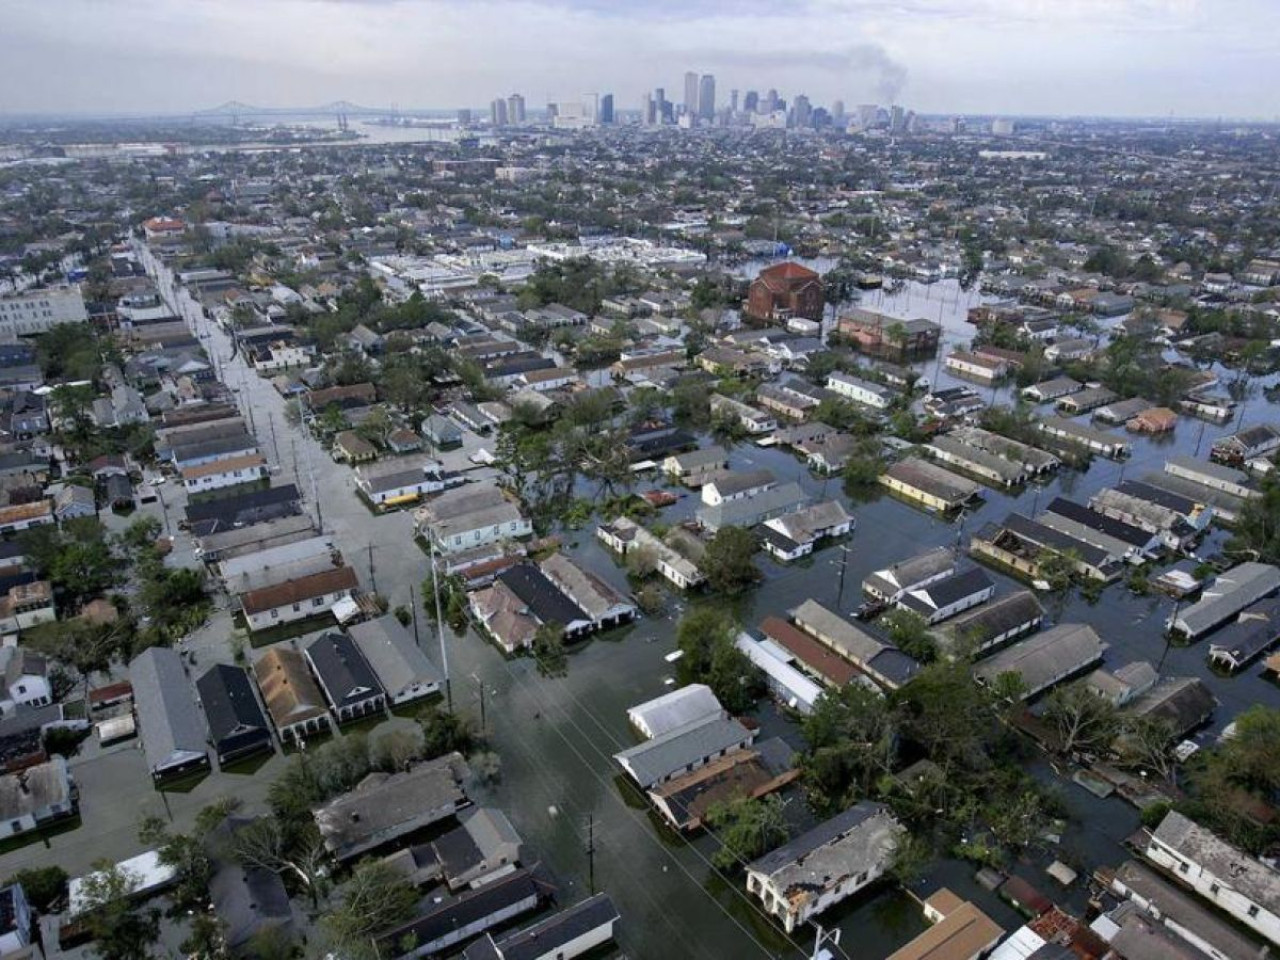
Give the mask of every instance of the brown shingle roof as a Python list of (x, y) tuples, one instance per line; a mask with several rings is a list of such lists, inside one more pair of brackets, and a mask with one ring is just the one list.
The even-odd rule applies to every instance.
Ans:
[(205, 476), (216, 475), (255, 466), (266, 466), (266, 459), (261, 455), (255, 453), (214, 461), (196, 466), (183, 468), (181, 474), (184, 481), (198, 479)]
[(254, 666), (254, 675), (268, 710), (277, 727), (287, 727), (327, 713), (321, 693), (306, 667), (302, 655), (294, 650), (280, 647), (269, 650)]
[(806, 633), (778, 617), (770, 616), (762, 621), (760, 628), (765, 635), (786, 649), (810, 670), (837, 687), (842, 687), (860, 674), (853, 666)]
[(241, 597), (241, 604), (246, 614), (251, 615), (343, 590), (353, 590), (359, 585), (354, 569), (344, 566), (244, 593)]

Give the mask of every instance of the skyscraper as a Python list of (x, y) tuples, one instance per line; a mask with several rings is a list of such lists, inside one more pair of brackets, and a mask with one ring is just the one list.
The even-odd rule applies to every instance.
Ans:
[(897, 105), (891, 106), (890, 119), (890, 128), (892, 133), (900, 133), (905, 132), (906, 126), (906, 117), (904, 108)]
[(491, 104), (491, 124), (495, 127), (505, 127), (508, 122), (508, 118), (507, 101), (501, 98), (495, 98)]
[(767, 113), (771, 113), (779, 108), (779, 97), (776, 89), (771, 88), (767, 92), (764, 101), (762, 112)]
[(743, 102), (743, 111), (749, 113), (754, 113), (758, 110), (759, 98), (757, 91), (753, 90), (748, 90), (745, 95)]
[(843, 100), (835, 100), (831, 109), (831, 115), (835, 124), (843, 124), (845, 117), (845, 105)]
[(686, 113), (696, 116), (698, 112), (699, 80), (699, 75), (695, 72), (689, 71), (684, 74), (684, 96), (683, 105)]
[(698, 116), (703, 119), (708, 120), (714, 119), (716, 100), (714, 75), (706, 74), (701, 76), (698, 97)]
[(735, 114), (739, 111), (739, 92), (736, 88), (731, 90), (730, 105), (730, 111)]
[(653, 94), (646, 94), (642, 104), (641, 124), (650, 126), (655, 125), (659, 122), (660, 113), (659, 115), (656, 102)]
[(514, 93), (507, 98), (507, 119), (510, 124), (516, 125), (520, 125), (524, 123), (526, 118), (525, 103), (523, 96), (517, 93)]
[(614, 99), (613, 94), (609, 93), (602, 96), (599, 103), (599, 123), (604, 124), (614, 124)]
[(808, 128), (812, 122), (812, 107), (807, 95), (799, 94), (794, 99), (792, 114), (792, 126), (799, 128)]

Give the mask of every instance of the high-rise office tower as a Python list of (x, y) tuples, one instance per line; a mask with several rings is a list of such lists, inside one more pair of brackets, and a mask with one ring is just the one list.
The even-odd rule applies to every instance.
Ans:
[(699, 76), (696, 72), (690, 71), (684, 74), (684, 96), (683, 105), (686, 113), (696, 116), (698, 112), (699, 80)]
[(715, 89), (715, 75), (705, 74), (700, 79), (697, 114), (700, 118), (708, 120), (714, 119), (716, 98)]
[(812, 122), (812, 109), (811, 104), (807, 96), (800, 94), (795, 97), (792, 113), (792, 126), (799, 128), (808, 128)]
[(599, 123), (604, 124), (614, 124), (614, 99), (613, 94), (609, 93), (602, 96), (599, 102)]
[(903, 107), (895, 105), (891, 107), (890, 120), (890, 128), (892, 132), (897, 133), (905, 132), (906, 126), (906, 113)]
[(843, 124), (845, 117), (845, 105), (843, 100), (834, 100), (831, 110), (831, 117), (836, 124)]
[(739, 91), (736, 89), (732, 89), (730, 97), (730, 112), (736, 114), (739, 109)]
[(762, 112), (767, 113), (771, 113), (779, 108), (779, 97), (776, 89), (771, 88), (767, 92), (764, 100), (764, 104)]
[(491, 124), (495, 127), (505, 127), (508, 123), (508, 116), (507, 101), (501, 98), (497, 98), (491, 102)]
[(519, 125), (524, 123), (526, 118), (525, 103), (523, 96), (517, 93), (514, 93), (507, 98), (507, 118), (509, 123), (515, 125)]
[(658, 121), (659, 115), (657, 109), (657, 104), (654, 98), (653, 94), (646, 94), (642, 103), (641, 124), (649, 126), (656, 125)]
[(745, 95), (743, 103), (743, 108), (744, 112), (751, 113), (757, 112), (759, 103), (759, 97), (757, 91), (753, 90), (748, 90)]

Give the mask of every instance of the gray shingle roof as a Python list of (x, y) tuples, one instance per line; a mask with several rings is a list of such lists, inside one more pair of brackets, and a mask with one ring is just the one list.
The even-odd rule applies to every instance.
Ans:
[(130, 680), (133, 687), (135, 708), (148, 766), (155, 773), (169, 766), (190, 762), (190, 754), (206, 754), (206, 725), (181, 662), (180, 654), (171, 649), (152, 647), (139, 654), (130, 664)]
[(1205, 588), (1199, 601), (1181, 611), (1172, 625), (1189, 637), (1198, 637), (1234, 616), (1246, 607), (1280, 588), (1280, 569), (1269, 564), (1245, 562), (1222, 574), (1209, 586)]
[(673, 729), (663, 735), (614, 755), (614, 759), (624, 767), (642, 787), (646, 789), (688, 766), (729, 750), (752, 738), (751, 732), (735, 719), (715, 718), (697, 722)]

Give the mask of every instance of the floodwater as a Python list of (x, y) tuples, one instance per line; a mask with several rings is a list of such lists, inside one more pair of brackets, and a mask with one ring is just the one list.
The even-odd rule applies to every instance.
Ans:
[[(579, 886), (585, 882), (588, 822), (593, 822), (597, 887), (613, 894), (624, 916), (619, 940), (628, 956), (736, 957), (808, 955), (813, 932), (798, 932), (791, 941), (758, 913), (738, 882), (728, 886), (708, 868), (715, 841), (705, 835), (688, 844), (663, 828), (620, 781), (609, 755), (634, 741), (624, 715), (629, 706), (667, 691), (672, 670), (662, 657), (674, 648), (674, 627), (688, 602), (673, 597), (668, 613), (588, 644), (572, 656), (567, 679), (539, 679), (528, 661), (505, 663), (471, 637), (458, 645), (492, 666), (501, 709), (489, 711), (507, 772), (495, 796), (557, 872)], [(752, 630), (767, 614), (783, 615), (809, 597), (849, 614), (861, 601), (859, 583), (870, 572), (932, 546), (963, 543), (967, 533), (1016, 509), (1031, 514), (1060, 494), (1082, 502), (1101, 487), (1160, 468), (1170, 454), (1205, 455), (1213, 438), (1236, 429), (1183, 418), (1172, 438), (1132, 438), (1135, 453), (1125, 465), (1097, 458), (1086, 472), (1067, 472), (1012, 495), (988, 490), (982, 504), (959, 522), (940, 519), (885, 496), (852, 506), (859, 523), (850, 545), (843, 598), (839, 596), (840, 551), (827, 549), (805, 563), (784, 568), (761, 558), (766, 581), (736, 608), (743, 626)], [(1138, 659), (1160, 664), (1164, 676), (1201, 676), (1221, 703), (1211, 726), (1197, 738), (1206, 744), (1233, 716), (1255, 702), (1280, 702), (1276, 688), (1252, 668), (1231, 679), (1208, 671), (1205, 644), (1167, 649), (1160, 629), (1172, 601), (1133, 596), (1116, 584), (1093, 607), (1075, 597), (1064, 606), (1059, 621), (1091, 623), (1109, 645), (1104, 663), (1113, 668)], [(1100, 800), (1033, 760), (1034, 773), (1052, 782), (1072, 816), (1060, 842), (1014, 869), (1076, 911), (1085, 908), (1083, 883), (1065, 890), (1042, 872), (1050, 861), (1059, 858), (1086, 876), (1099, 865), (1117, 864), (1127, 856), (1121, 842), (1139, 826), (1137, 812), (1119, 799)], [(821, 918), (845, 931), (839, 956), (876, 959), (891, 952), (922, 929), (919, 911), (903, 893), (885, 889), (855, 899)], [(973, 338), (965, 317), (968, 306), (988, 298), (948, 282), (865, 295), (862, 304), (903, 318), (923, 316), (943, 323), (944, 352)], [(782, 479), (796, 479), (812, 498), (842, 496), (839, 480), (816, 479), (787, 452), (742, 444), (729, 452), (734, 468), (766, 467)], [(973, 881), (973, 868), (956, 860), (934, 865), (924, 889), (945, 885), (974, 901), (1010, 930), (1020, 923), (1012, 911)], [(566, 537), (567, 551), (622, 590), (627, 586), (623, 572), (587, 529)], [(765, 731), (801, 747), (798, 730), (767, 704), (759, 710)], [(669, 524), (691, 516), (699, 504), (695, 491), (662, 512), (661, 522)], [(1260, 394), (1243, 406), (1244, 424), (1268, 420), (1273, 411)], [(944, 386), (954, 382), (936, 359), (916, 366)], [(810, 822), (799, 793), (791, 793), (789, 812), (800, 827)], [(1002, 594), (1023, 585), (993, 572)], [(1203, 552), (1210, 553), (1224, 537), (1215, 532)], [(1008, 399), (1009, 387), (992, 392), (997, 400)]]
[[(524, 838), (530, 857), (540, 858), (558, 882), (560, 903), (573, 904), (594, 888), (610, 893), (622, 916), (617, 932), (620, 955), (635, 958), (708, 958), (712, 960), (808, 956), (814, 934), (808, 928), (789, 938), (748, 899), (740, 877), (726, 883), (710, 866), (714, 837), (680, 838), (665, 828), (621, 777), (611, 755), (637, 741), (626, 723), (626, 708), (671, 690), (673, 668), (663, 657), (675, 649), (675, 627), (688, 602), (673, 596), (665, 613), (587, 642), (570, 653), (567, 677), (542, 678), (530, 659), (507, 660), (477, 635), (446, 635), (454, 707), (484, 725), (503, 764), (500, 782), (476, 791), (476, 801), (502, 807)], [(844, 597), (839, 597), (839, 550), (826, 549), (805, 564), (784, 568), (762, 559), (765, 581), (736, 607), (743, 626), (751, 630), (768, 614), (784, 615), (809, 596), (848, 613), (860, 603), (859, 584), (869, 572), (932, 546), (962, 542), (964, 532), (1017, 508), (1028, 512), (1060, 493), (1080, 500), (1119, 477), (1159, 469), (1168, 452), (1194, 453), (1201, 434), (1199, 422), (1183, 419), (1171, 441), (1134, 438), (1135, 454), (1126, 466), (1097, 459), (1085, 474), (1067, 473), (1013, 496), (990, 491), (961, 527), (885, 497), (852, 506), (859, 525), (850, 543)], [(345, 467), (318, 470), (326, 524), (355, 563), (370, 542), (379, 547), (378, 587), (394, 604), (407, 603), (428, 569), (425, 556), (410, 543), (410, 514), (398, 512), (372, 518), (355, 499)], [(1073, 816), (1059, 846), (1016, 869), (1059, 900), (1082, 910), (1085, 896), (1081, 884), (1065, 892), (1043, 874), (1043, 866), (1056, 856), (1083, 872), (1125, 858), (1120, 842), (1138, 826), (1137, 813), (1120, 800), (1099, 800), (1073, 784), (1059, 781), (1058, 790)], [(921, 913), (906, 895), (887, 886), (850, 900), (820, 918), (844, 933), (836, 956), (872, 960), (886, 956), (923, 929)], [(1065, 607), (1061, 620), (1090, 622), (1110, 645), (1105, 662), (1114, 667), (1138, 658), (1158, 662), (1166, 653), (1159, 626), (1169, 601), (1137, 598), (1113, 585), (1092, 608), (1076, 598)], [(1221, 702), (1213, 730), (1253, 702), (1277, 702), (1276, 689), (1251, 669), (1232, 679), (1207, 671), (1204, 644), (1168, 650), (1161, 671), (1204, 678)], [(977, 295), (946, 283), (867, 298), (866, 305), (902, 316), (940, 318), (950, 345), (970, 339), (964, 311)], [(812, 497), (841, 496), (839, 481), (814, 478), (786, 452), (740, 444), (729, 455), (734, 467), (767, 467), (783, 479), (795, 478)], [(1011, 910), (975, 884), (971, 866), (946, 860), (929, 870), (927, 888), (945, 885), (975, 902), (1009, 930), (1020, 922)], [(564, 536), (567, 552), (620, 589), (628, 589), (624, 572), (600, 546), (591, 527)], [(755, 712), (765, 734), (801, 746), (798, 728), (766, 702)], [(283, 406), (267, 382), (245, 374), (237, 356), (228, 362), (260, 411)], [(285, 435), (319, 465), (328, 460), (309, 438), (286, 424)], [(660, 517), (665, 524), (693, 515), (698, 496), (690, 492)], [(813, 821), (797, 791), (788, 792), (788, 816), (800, 829)], [(1245, 407), (1245, 423), (1267, 419), (1270, 405), (1259, 397)], [(436, 657), (435, 637), (424, 621), (423, 646)], [(1210, 441), (1230, 428), (1207, 427), (1200, 453)], [(1021, 586), (993, 573), (1003, 593)], [(213, 332), (221, 356), (231, 352), (220, 332)]]

